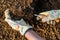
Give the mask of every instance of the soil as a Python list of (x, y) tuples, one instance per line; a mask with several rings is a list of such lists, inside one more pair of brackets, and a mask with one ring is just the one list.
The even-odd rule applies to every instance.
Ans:
[(21, 35), (20, 34), (19, 32), (13, 29), (4, 21), (5, 17), (4, 15), (4, 11), (8, 8), (10, 9), (13, 16), (11, 17), (16, 20), (17, 19), (18, 20), (22, 18), (28, 23), (31, 25), (32, 25), (33, 28), (36, 33), (40, 36), (46, 40), (60, 40), (60, 22), (57, 23), (56, 21), (54, 25), (53, 25), (45, 23), (42, 23), (41, 20), (37, 21), (35, 16), (33, 15), (36, 14), (40, 14), (38, 13), (50, 10), (54, 10), (55, 8), (55, 10), (60, 9), (60, 0), (0, 0), (0, 40), (28, 40), (26, 38)]

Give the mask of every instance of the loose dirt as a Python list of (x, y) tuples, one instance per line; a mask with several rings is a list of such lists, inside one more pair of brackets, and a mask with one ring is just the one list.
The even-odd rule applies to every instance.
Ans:
[(28, 40), (26, 38), (21, 35), (20, 34), (20, 33), (13, 29), (4, 21), (5, 17), (4, 15), (4, 11), (8, 8), (10, 9), (13, 16), (13, 19), (18, 19), (18, 20), (22, 18), (28, 23), (31, 25), (32, 25), (33, 28), (36, 33), (43, 38), (47, 40), (60, 40), (60, 22), (56, 23), (54, 24), (56, 25), (46, 24), (48, 23), (43, 23), (39, 20), (40, 21), (37, 21), (35, 16), (33, 15), (35, 14), (39, 14), (41, 12), (50, 10), (54, 10), (55, 8), (55, 10), (60, 9), (60, 0), (0, 0), (0, 40)]

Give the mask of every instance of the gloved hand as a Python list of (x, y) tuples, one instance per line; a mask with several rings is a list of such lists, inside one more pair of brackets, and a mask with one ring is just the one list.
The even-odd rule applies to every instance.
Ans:
[[(42, 22), (47, 22), (49, 25), (49, 21), (56, 20), (58, 18), (60, 18), (60, 10), (50, 10), (52, 11), (48, 11), (40, 13), (39, 15), (34, 15), (37, 16), (37, 20), (40, 20), (38, 19), (42, 18)], [(59, 21), (58, 19), (57, 21)]]
[(23, 19), (15, 21), (11, 19), (9, 12), (10, 12), (8, 8), (6, 11), (5, 9), (5, 13), (4, 11), (5, 15), (5, 18), (6, 16), (5, 20), (12, 28), (18, 31), (23, 35), (24, 35), (27, 30), (33, 27), (28, 24), (26, 24), (26, 23)]

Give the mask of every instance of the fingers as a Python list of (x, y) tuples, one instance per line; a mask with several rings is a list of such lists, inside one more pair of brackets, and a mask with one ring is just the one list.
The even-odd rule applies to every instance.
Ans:
[(60, 22), (59, 18), (55, 19), (55, 20), (57, 23)]
[(35, 14), (33, 15), (38, 17), (36, 19), (38, 20), (43, 19), (43, 18), (48, 16), (49, 15), (49, 11), (46, 12), (39, 13), (39, 15)]
[(42, 14), (39, 15), (35, 14), (33, 15), (38, 17), (35, 19), (39, 20), (44, 18), (45, 17), (47, 16)]
[(40, 13), (40, 15), (43, 15), (48, 16), (49, 15), (49, 11), (45, 12)]
[(42, 17), (42, 22), (48, 22), (49, 20), (49, 18), (48, 17), (44, 17), (43, 19)]
[(4, 14), (5, 12), (5, 16), (6, 18), (4, 19), (10, 19), (11, 18), (9, 12), (10, 14), (10, 9), (9, 9), (5, 10)]

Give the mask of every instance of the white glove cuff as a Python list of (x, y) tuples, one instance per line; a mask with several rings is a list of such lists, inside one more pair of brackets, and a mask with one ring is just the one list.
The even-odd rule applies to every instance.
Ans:
[(32, 28), (32, 26), (28, 25), (20, 28), (20, 32), (22, 35), (26, 35), (25, 34), (28, 30)]

